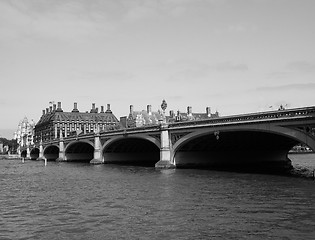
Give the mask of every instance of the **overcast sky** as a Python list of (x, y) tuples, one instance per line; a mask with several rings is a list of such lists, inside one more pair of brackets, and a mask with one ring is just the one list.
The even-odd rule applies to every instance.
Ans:
[[(0, 81), (1, 85), (0, 106), (1, 116), (0, 129), (16, 130), (18, 124), (25, 116), (37, 122), (50, 101), (62, 102), (63, 111), (72, 111), (73, 102), (77, 102), (79, 111), (89, 111), (93, 102), (98, 107), (109, 103), (113, 112), (118, 118), (129, 113), (129, 105), (133, 104), (136, 110), (145, 109), (147, 104), (151, 104), (153, 110), (157, 110), (165, 97), (168, 104), (167, 110), (186, 111), (187, 106), (192, 106), (193, 112), (204, 112), (207, 106), (223, 115), (262, 111), (279, 108), (280, 103), (290, 108), (315, 105), (315, 0), (14, 0), (0, 0)], [(4, 130), (0, 130), (0, 135), (9, 138), (13, 137)]]

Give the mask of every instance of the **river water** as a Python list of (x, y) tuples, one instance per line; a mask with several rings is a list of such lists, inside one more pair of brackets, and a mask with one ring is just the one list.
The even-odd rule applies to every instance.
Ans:
[[(204, 170), (189, 169), (157, 170), (153, 168), (113, 165), (93, 165), (81, 163), (48, 162), (46, 167), (42, 161), (0, 160), (0, 239), (158, 239), (315, 239), (315, 181), (309, 178)], [(315, 168), (315, 154), (292, 155), (294, 165), (300, 167)]]

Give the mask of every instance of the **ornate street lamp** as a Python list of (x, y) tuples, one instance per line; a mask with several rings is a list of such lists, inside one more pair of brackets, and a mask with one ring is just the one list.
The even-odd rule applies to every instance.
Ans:
[(165, 111), (167, 107), (167, 104), (164, 98), (161, 105), (162, 111), (163, 123), (165, 123), (166, 122)]

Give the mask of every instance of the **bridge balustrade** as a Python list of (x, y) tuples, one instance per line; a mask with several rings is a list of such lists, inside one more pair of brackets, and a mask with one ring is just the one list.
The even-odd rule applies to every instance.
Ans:
[[(267, 112), (248, 114), (223, 117), (214, 118), (202, 120), (190, 121), (180, 122), (170, 123), (168, 127), (186, 126), (190, 125), (215, 124), (225, 123), (236, 122), (248, 121), (261, 120), (265, 120), (269, 119), (272, 120), (282, 118), (288, 118), (304, 116), (310, 115), (314, 115), (315, 113), (315, 107), (308, 107), (310, 108), (302, 109), (280, 110), (272, 112)], [(286, 119), (281, 119), (284, 120)]]

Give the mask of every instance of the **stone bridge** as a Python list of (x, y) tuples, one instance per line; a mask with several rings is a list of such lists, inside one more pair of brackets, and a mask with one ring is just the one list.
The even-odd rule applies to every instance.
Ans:
[(86, 161), (94, 164), (107, 163), (121, 163), (126, 164), (154, 166), (158, 168), (187, 167), (252, 167), (256, 168), (267, 167), (282, 167), (290, 166), (288, 154), (292, 147), (298, 144), (305, 144), (315, 152), (315, 106), (295, 109), (274, 111), (214, 118), (205, 120), (170, 123), (162, 123), (158, 125), (136, 128), (129, 128), (111, 131), (104, 131), (58, 139), (48, 142), (41, 142), (32, 147), (23, 151), (21, 156), (33, 159), (43, 159), (61, 161)]

